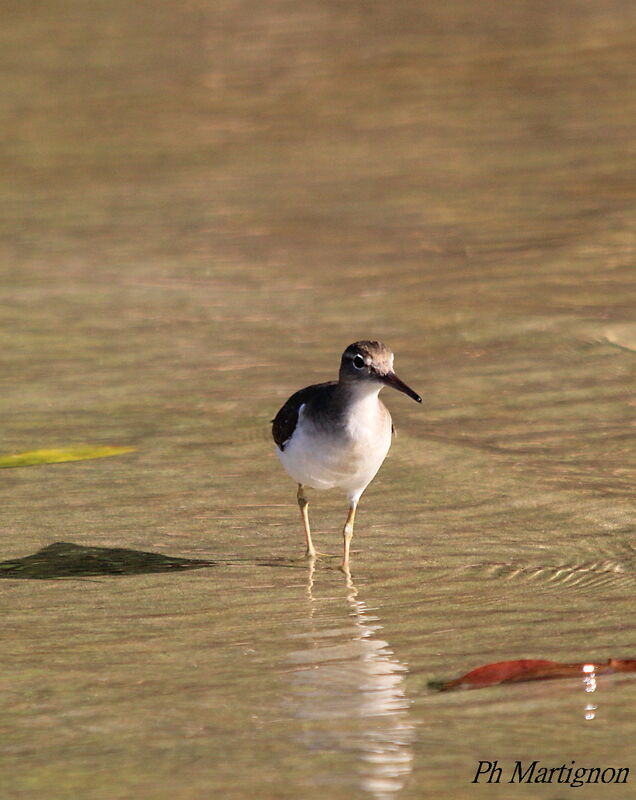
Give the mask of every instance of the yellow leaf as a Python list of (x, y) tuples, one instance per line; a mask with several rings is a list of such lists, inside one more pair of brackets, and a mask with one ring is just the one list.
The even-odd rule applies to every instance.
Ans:
[(44, 464), (49, 464), (114, 456), (134, 451), (133, 447), (93, 446), (85, 445), (65, 448), (40, 449), (16, 454), (0, 455), (0, 469), (18, 467), (23, 467)]

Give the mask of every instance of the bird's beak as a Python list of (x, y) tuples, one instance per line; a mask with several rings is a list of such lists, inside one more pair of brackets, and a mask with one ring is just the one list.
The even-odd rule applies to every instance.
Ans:
[(399, 378), (394, 372), (389, 372), (382, 377), (382, 380), (386, 385), (406, 394), (418, 403), (422, 403), (422, 398)]

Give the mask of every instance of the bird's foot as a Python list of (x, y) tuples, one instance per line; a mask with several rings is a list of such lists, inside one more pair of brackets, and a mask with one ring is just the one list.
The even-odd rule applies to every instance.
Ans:
[[(350, 572), (351, 560), (347, 555), (342, 561), (338, 568), (342, 572), (346, 574), (344, 575), (350, 576)], [(357, 554), (361, 552), (360, 550), (351, 550), (349, 555), (353, 555)]]
[(305, 559), (315, 559), (332, 558), (337, 557), (333, 554), (329, 554), (314, 550), (315, 551), (307, 551), (305, 555)]

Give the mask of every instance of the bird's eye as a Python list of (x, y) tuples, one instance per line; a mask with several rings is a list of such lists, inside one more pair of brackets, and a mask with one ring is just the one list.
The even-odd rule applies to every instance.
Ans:
[(365, 363), (363, 357), (359, 355), (356, 355), (353, 359), (353, 364), (356, 369), (362, 369), (365, 365)]

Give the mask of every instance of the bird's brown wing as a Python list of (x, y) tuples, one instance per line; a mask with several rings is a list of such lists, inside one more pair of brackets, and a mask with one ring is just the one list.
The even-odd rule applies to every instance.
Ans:
[(287, 442), (292, 436), (297, 425), (299, 412), (300, 407), (316, 395), (317, 390), (327, 386), (332, 386), (337, 382), (327, 382), (327, 383), (312, 385), (298, 391), (291, 396), (280, 409), (272, 422), (272, 433), (274, 441), (281, 451), (283, 451)]

